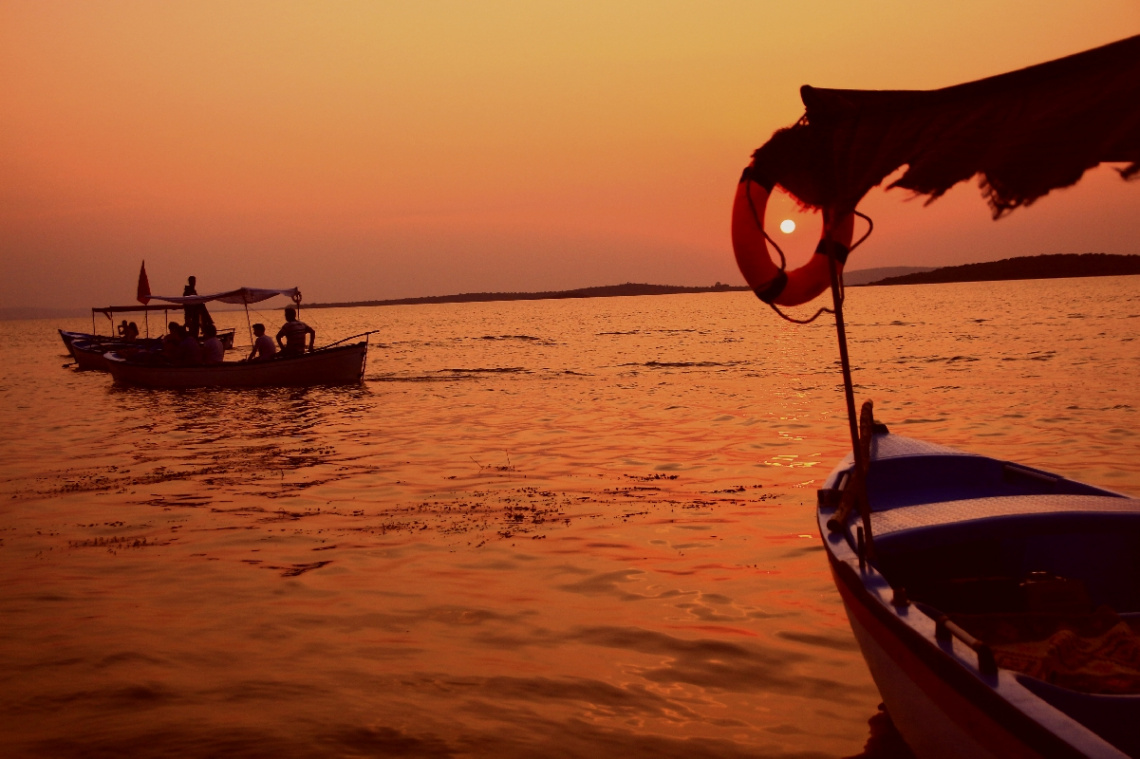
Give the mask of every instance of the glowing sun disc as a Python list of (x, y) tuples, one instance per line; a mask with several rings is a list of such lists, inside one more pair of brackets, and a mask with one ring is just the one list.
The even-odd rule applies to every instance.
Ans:
[(781, 231), (785, 234), (790, 234), (795, 230), (796, 226), (794, 220), (790, 219), (785, 219), (780, 223), (779, 227)]

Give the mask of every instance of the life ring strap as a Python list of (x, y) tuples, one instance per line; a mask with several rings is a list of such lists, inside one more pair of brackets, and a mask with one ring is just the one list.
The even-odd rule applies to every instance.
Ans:
[(779, 270), (775, 278), (770, 282), (766, 288), (753, 288), (754, 294), (762, 301), (770, 305), (772, 305), (783, 292), (786, 287), (788, 280), (788, 274), (783, 270)]

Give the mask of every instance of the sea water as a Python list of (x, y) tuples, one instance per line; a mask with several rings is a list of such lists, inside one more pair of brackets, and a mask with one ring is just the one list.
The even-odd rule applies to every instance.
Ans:
[[(167, 392), (114, 387), (108, 375), (70, 370), (55, 328), (89, 331), (90, 320), (4, 322), (0, 335), (0, 756), (822, 757), (898, 755), (878, 713), (879, 697), (856, 647), (830, 576), (814, 518), (815, 490), (850, 447), (833, 324), (828, 315), (806, 327), (785, 322), (745, 292), (672, 296), (303, 310), (322, 343), (375, 329), (362, 387)], [(1133, 495), (1140, 494), (1140, 277), (848, 289), (846, 307), (856, 392), (894, 432), (1020, 462)], [(220, 312), (216, 321), (247, 334), (245, 313)], [(251, 318), (275, 326), (281, 314), (263, 309)]]

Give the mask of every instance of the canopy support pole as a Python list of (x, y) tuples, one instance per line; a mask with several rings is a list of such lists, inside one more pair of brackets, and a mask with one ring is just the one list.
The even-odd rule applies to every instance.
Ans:
[(251, 323), (250, 322), (248, 307), (248, 303), (243, 301), (243, 305), (245, 313), (247, 320), (247, 326), (250, 342), (251, 347), (254, 342)]
[[(856, 488), (855, 501), (861, 515), (866, 542), (867, 555), (874, 558), (874, 547), (870, 521), (870, 506), (866, 496), (865, 477), (869, 463), (867, 459), (869, 448), (865, 451), (860, 439), (860, 426), (854, 396), (852, 375), (848, 351), (843, 310), (843, 302), (841, 276), (837, 260), (830, 249), (828, 259), (837, 336), (853, 455), (855, 460), (854, 477), (850, 478), (848, 487)], [(834, 217), (833, 213), (825, 209), (824, 216), (825, 229), (829, 229)], [(827, 235), (825, 239), (829, 248), (835, 244)]]

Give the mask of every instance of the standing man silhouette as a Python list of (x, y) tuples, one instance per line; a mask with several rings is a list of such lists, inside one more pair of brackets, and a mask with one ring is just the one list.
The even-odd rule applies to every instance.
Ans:
[[(204, 303), (196, 303), (184, 305), (185, 327), (188, 333), (196, 339), (204, 326), (215, 324)], [(183, 297), (196, 296), (196, 276), (190, 276), (183, 292)]]
[(315, 344), (315, 331), (311, 327), (296, 318), (296, 309), (292, 307), (286, 307), (284, 313), (286, 321), (277, 334), (276, 340), (281, 349), (283, 355), (300, 355), (306, 351), (305, 339), (306, 333), (309, 337), (308, 350), (312, 350)]

